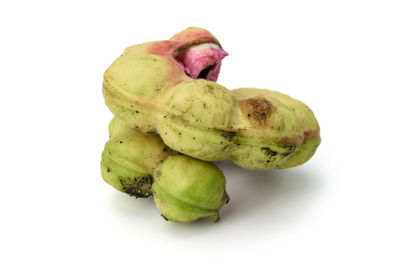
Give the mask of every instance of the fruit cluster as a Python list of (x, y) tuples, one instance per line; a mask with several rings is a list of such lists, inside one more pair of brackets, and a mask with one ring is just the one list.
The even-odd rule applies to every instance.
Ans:
[(214, 164), (207, 162), (228, 159), (245, 168), (263, 170), (274, 168), (287, 168), (297, 166), (307, 161), (315, 152), (320, 142), (319, 125), (312, 111), (303, 103), (279, 92), (262, 89), (242, 88), (231, 91), (216, 83), (223, 58), (227, 55), (216, 38), (208, 31), (198, 28), (189, 28), (174, 36), (169, 40), (144, 43), (127, 48), (121, 56), (113, 62), (104, 74), (103, 93), (106, 104), (115, 116), (109, 126), (110, 138), (105, 147), (102, 157), (101, 166), (103, 179), (117, 189), (136, 197), (147, 197), (153, 195), (157, 208), (165, 219), (178, 222), (189, 222), (208, 215), (213, 221), (218, 221), (220, 208), (229, 201), (225, 188), (225, 176)]

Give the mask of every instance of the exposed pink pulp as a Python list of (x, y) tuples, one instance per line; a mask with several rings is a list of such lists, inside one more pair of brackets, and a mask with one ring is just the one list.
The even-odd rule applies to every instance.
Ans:
[(184, 70), (187, 75), (194, 79), (205, 79), (216, 82), (220, 71), (222, 59), (229, 54), (221, 48), (216, 44), (212, 43), (204, 43), (200, 44), (191, 46), (178, 55), (175, 59), (181, 66)]

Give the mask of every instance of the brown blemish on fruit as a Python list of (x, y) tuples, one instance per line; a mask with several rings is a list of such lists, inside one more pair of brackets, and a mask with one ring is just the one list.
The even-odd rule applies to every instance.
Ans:
[(240, 109), (244, 115), (245, 113), (247, 118), (253, 127), (263, 127), (268, 124), (268, 120), (271, 116), (275, 109), (274, 106), (263, 97), (259, 96), (255, 97), (244, 99), (239, 100)]

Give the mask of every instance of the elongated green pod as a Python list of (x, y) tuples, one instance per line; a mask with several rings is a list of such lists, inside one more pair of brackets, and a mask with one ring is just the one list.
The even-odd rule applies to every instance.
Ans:
[[(114, 114), (131, 126), (146, 132), (158, 133), (166, 145), (177, 151), (201, 160), (212, 161), (230, 159), (240, 166), (250, 169), (263, 169), (292, 167), (303, 163), (305, 158), (311, 157), (319, 143), (303, 142), (309, 133), (302, 127), (307, 123), (294, 109), (287, 105), (286, 98), (268, 94), (247, 95), (237, 94), (208, 79), (216, 80), (215, 74), (209, 75), (214, 66), (220, 66), (220, 56), (215, 61), (216, 63), (201, 71), (198, 77), (206, 79), (193, 79), (199, 72), (195, 65), (186, 66), (190, 60), (190, 56), (197, 53), (181, 52), (200, 43), (210, 43), (219, 47), (219, 42), (204, 29), (189, 28), (167, 41), (151, 42), (129, 47), (107, 70), (104, 75), (103, 92), (107, 105)], [(186, 75), (195, 70), (197, 74), (192, 76)], [(299, 150), (302, 145), (310, 148)], [(319, 137), (320, 133), (312, 132)]]
[(295, 113), (289, 108), (276, 99), (268, 96), (262, 96), (241, 98), (236, 96), (233, 92), (214, 82), (202, 79), (192, 79), (167, 56), (154, 55), (155, 46), (159, 48), (165, 43), (146, 43), (129, 49), (109, 67), (104, 76), (103, 91), (106, 103), (113, 113), (133, 127), (136, 127), (145, 132), (157, 132), (168, 146), (177, 151), (202, 160), (211, 161), (226, 159), (231, 159), (240, 166), (251, 169), (266, 169), (279, 167), (294, 153), (300, 148), (304, 135), (299, 121)]

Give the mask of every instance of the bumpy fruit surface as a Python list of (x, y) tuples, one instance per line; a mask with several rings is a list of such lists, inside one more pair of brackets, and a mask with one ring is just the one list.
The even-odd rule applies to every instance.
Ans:
[[(230, 159), (239, 165), (249, 169), (263, 169), (292, 167), (303, 163), (306, 158), (314, 153), (317, 143), (304, 150), (300, 150), (306, 133), (303, 129), (302, 124), (307, 126), (307, 122), (302, 122), (294, 110), (278, 97), (263, 93), (246, 95), (239, 95), (212, 81), (188, 76), (187, 70), (199, 73), (198, 69), (192, 66), (185, 66), (185, 62), (192, 62), (180, 54), (192, 46), (201, 43), (210, 43), (220, 46), (217, 40), (207, 31), (195, 28), (189, 28), (168, 41), (146, 43), (131, 47), (108, 68), (104, 75), (103, 92), (107, 105), (113, 113), (132, 127), (136, 127), (142, 131), (158, 133), (166, 145), (177, 151), (202, 160), (211, 161)], [(210, 72), (213, 67), (206, 71), (207, 67), (199, 78), (214, 79)], [(211, 66), (217, 67), (220, 62), (220, 57), (217, 56)], [(187, 52), (189, 58), (192, 53)], [(313, 135), (320, 135), (314, 131)]]
[(279, 168), (288, 168), (300, 165), (309, 160), (315, 152), (321, 141), (320, 134), (320, 127), (311, 109), (303, 103), (286, 95), (279, 92), (265, 89), (244, 88), (241, 88), (233, 90), (234, 94), (240, 97), (254, 97), (258, 96), (271, 97), (276, 99), (291, 109), (297, 116), (300, 122), (304, 137), (300, 149), (295, 152), (286, 162), (279, 166)]
[(170, 154), (170, 149), (166, 146), (158, 135), (151, 135), (143, 133), (138, 130), (129, 128), (124, 123), (117, 119), (113, 119), (109, 127), (111, 139), (106, 144), (102, 154), (101, 167), (101, 173), (104, 180), (115, 188), (132, 196), (139, 197), (147, 197), (152, 195), (151, 187), (153, 180), (151, 174)]
[(103, 179), (115, 188), (132, 196), (139, 197), (148, 197), (154, 194), (156, 204), (163, 216), (168, 220), (180, 222), (189, 222), (208, 215), (213, 221), (218, 221), (220, 208), (230, 199), (225, 190), (225, 179), (221, 171), (214, 165), (182, 155), (176, 157), (177, 153), (166, 146), (157, 134), (146, 134), (136, 129), (131, 128), (125, 123), (117, 118), (113, 118), (109, 125), (110, 140), (106, 144), (102, 155), (101, 170)]
[(184, 156), (179, 155), (170, 157), (154, 172), (154, 181), (153, 186), (154, 200), (158, 209), (164, 218), (170, 221), (179, 222), (190, 222), (202, 217), (210, 217), (211, 220), (218, 221), (220, 209), (229, 199), (225, 191), (225, 178), (223, 174), (217, 167), (212, 164)]

